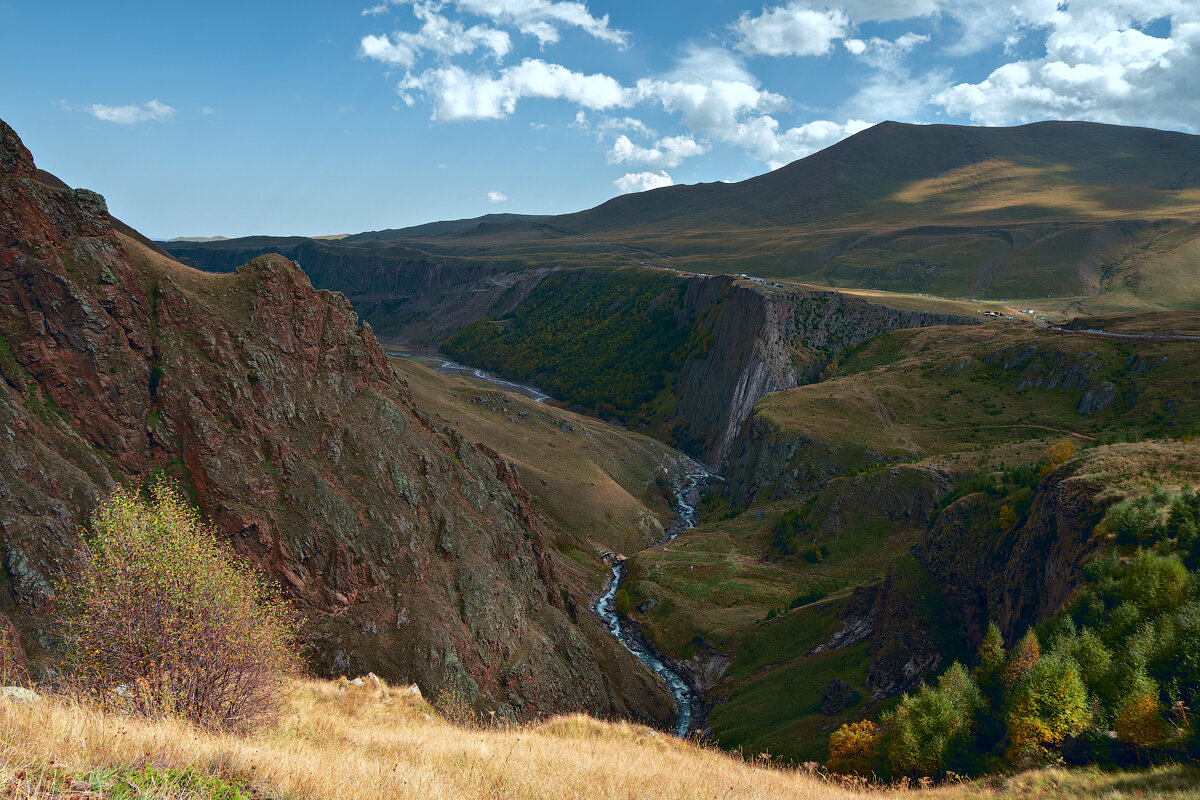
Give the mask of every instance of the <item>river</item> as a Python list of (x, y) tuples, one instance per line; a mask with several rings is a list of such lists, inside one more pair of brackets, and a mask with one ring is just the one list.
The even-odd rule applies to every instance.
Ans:
[[(653, 652), (637, 628), (626, 624), (615, 611), (615, 596), (625, 572), (623, 560), (615, 560), (612, 566), (612, 577), (608, 586), (593, 607), (613, 635), (635, 656), (645, 665), (663, 678), (675, 699), (677, 708), (675, 732), (678, 737), (686, 737), (691, 729), (694, 698), (691, 689), (685, 680)], [(675, 493), (677, 519), (668, 525), (664, 537), (653, 546), (657, 547), (672, 540), (685, 530), (695, 527), (700, 493), (714, 475), (698, 463), (692, 462), (686, 474), (684, 483)]]
[[(604, 592), (592, 608), (616, 638), (645, 665), (664, 679), (674, 698), (678, 709), (675, 726), (675, 734), (682, 738), (690, 733), (694, 698), (687, 682), (659, 658), (648, 645), (638, 628), (626, 624), (615, 611), (615, 596), (625, 571), (623, 560), (615, 560), (612, 566), (612, 577)], [(690, 459), (683, 482), (675, 492), (675, 509), (677, 516), (667, 527), (663, 537), (653, 547), (661, 546), (697, 524), (697, 507), (702, 491), (715, 476), (698, 462)], [(459, 364), (436, 354), (386, 350), (388, 356), (437, 361), (437, 372), (469, 375), (541, 402), (552, 398), (537, 388), (498, 378), (481, 369)]]
[(433, 368), (438, 373), (468, 375), (493, 384), (503, 389), (528, 397), (541, 404), (552, 397), (536, 387), (505, 380), (495, 376), (482, 369), (460, 364), (437, 354), (418, 352), (391, 350), (385, 350), (386, 355), (394, 357), (415, 359), (423, 361), (435, 361), (439, 365)]

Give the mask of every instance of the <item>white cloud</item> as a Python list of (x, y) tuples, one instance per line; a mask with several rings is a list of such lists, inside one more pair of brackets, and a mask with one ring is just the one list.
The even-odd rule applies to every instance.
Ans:
[(524, 34), (536, 37), (542, 45), (559, 42), (561, 27), (576, 27), (598, 39), (623, 46), (627, 43), (629, 34), (625, 31), (612, 28), (607, 13), (601, 17), (592, 16), (584, 2), (554, 2), (550, 0), (453, 0), (455, 6), (466, 12), (487, 17), (500, 24), (511, 24)]
[(787, 102), (783, 96), (758, 89), (753, 85), (740, 81), (715, 80), (707, 83), (643, 79), (638, 81), (636, 88), (638, 99), (658, 102), (667, 111), (680, 113), (686, 125), (697, 132), (727, 130), (737, 124), (739, 117), (748, 112), (766, 112), (786, 106)]
[(631, 103), (631, 93), (611, 77), (600, 73), (589, 75), (572, 71), (563, 66), (536, 59), (526, 59), (519, 64), (505, 68), (495, 75), (488, 73), (472, 73), (454, 65), (429, 70), (417, 76), (409, 75), (399, 85), (400, 95), (409, 101), (408, 91), (422, 91), (434, 105), (433, 118), (444, 121), (454, 121), (507, 118), (513, 114), (520, 99), (528, 97), (566, 100), (589, 109), (602, 110)]
[(217, 113), (215, 109), (209, 106), (206, 106), (202, 108), (200, 113), (205, 116), (213, 115)]
[[(1140, 0), (1083, 0), (1053, 11), (1031, 5), (1020, 10), (1018, 20), (1028, 25), (1040, 25), (1047, 30), (1044, 57), (1016, 60), (999, 65), (981, 82), (956, 84), (938, 93), (933, 100), (952, 115), (967, 117), (976, 124), (1001, 125), (1050, 118), (1072, 118), (1117, 123), (1200, 129), (1200, 95), (1195, 90), (1195, 75), (1200, 74), (1200, 5), (1170, 0), (1158, 5)], [(1169, 34), (1156, 37), (1138, 28), (1166, 16), (1170, 21)]]
[(669, 174), (661, 170), (656, 172), (629, 173), (614, 181), (614, 186), (623, 194), (639, 192), (674, 185), (674, 181)]
[(428, 51), (445, 58), (474, 52), (478, 49), (489, 51), (498, 62), (512, 50), (512, 42), (507, 32), (482, 25), (477, 25), (467, 28), (459, 20), (452, 21), (438, 13), (439, 5), (418, 2), (414, 5), (413, 12), (423, 23), (418, 31), (398, 31), (390, 35), (367, 35), (360, 40), (360, 55), (405, 68), (412, 68), (422, 53)]
[(892, 40), (874, 37), (868, 40), (857, 40), (853, 53), (875, 69), (872, 75), (858, 81), (858, 89), (839, 107), (839, 115), (848, 119), (867, 117), (875, 119), (917, 120), (928, 107), (932, 97), (950, 85), (949, 72), (940, 68), (929, 70), (915, 77), (904, 59), (913, 49), (930, 41), (931, 36), (909, 32)]
[(176, 109), (152, 99), (143, 105), (110, 106), (99, 104), (88, 106), (85, 110), (99, 120), (121, 124), (132, 124), (150, 121), (165, 121), (169, 119), (176, 113)]
[(725, 137), (728, 142), (742, 146), (773, 169), (813, 153), (870, 127), (874, 124), (857, 118), (841, 123), (825, 120), (818, 120), (784, 130), (776, 119), (768, 115), (763, 115), (740, 124)]
[(488, 192), (486, 195), (487, 202), (492, 204), (508, 202), (509, 198), (501, 192), (492, 190)]
[(867, 42), (860, 39), (843, 39), (843, 45), (847, 51), (855, 55), (860, 55), (864, 53), (868, 46)]
[(841, 0), (836, 4), (848, 13), (855, 22), (888, 21), (930, 16), (939, 12), (947, 4), (939, 0)]
[(752, 16), (746, 11), (731, 27), (739, 38), (737, 48), (751, 54), (778, 56), (812, 56), (828, 54), (832, 50), (833, 42), (846, 36), (851, 21), (842, 9), (829, 9), (815, 10), (797, 1), (765, 10), (758, 16)]
[(665, 167), (672, 168), (677, 166), (686, 158), (706, 153), (709, 148), (697, 142), (691, 136), (675, 136), (662, 138), (651, 148), (640, 147), (634, 143), (625, 135), (620, 135), (615, 141), (607, 156), (608, 163), (613, 164), (631, 163), (661, 168)]
[(663, 78), (675, 82), (706, 82), (718, 80), (744, 83), (758, 87), (759, 82), (746, 66), (742, 57), (722, 47), (699, 45), (689, 45), (678, 59), (674, 67)]
[(619, 118), (613, 117), (603, 117), (595, 126), (601, 131), (609, 132), (618, 131), (630, 131), (645, 137), (656, 137), (656, 132), (641, 120), (628, 116)]

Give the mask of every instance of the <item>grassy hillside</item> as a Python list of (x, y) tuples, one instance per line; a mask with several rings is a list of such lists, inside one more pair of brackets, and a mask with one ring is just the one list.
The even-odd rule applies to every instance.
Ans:
[(1134, 773), (1052, 770), (1023, 772), (1012, 776), (930, 790), (868, 790), (848, 788), (802, 771), (771, 766), (758, 756), (739, 758), (668, 737), (647, 728), (571, 715), (517, 728), (461, 727), (448, 722), (423, 700), (395, 695), (383, 700), (363, 686), (341, 691), (332, 683), (297, 683), (285, 713), (269, 728), (246, 735), (210, 733), (172, 721), (153, 722), (108, 716), (56, 699), (27, 706), (0, 701), (0, 795), (21, 800), (122, 800), (138, 798), (205, 800), (352, 800), (382, 797), (419, 800), (504, 798), (586, 800), (602, 797), (671, 800), (778, 798), (825, 800), (860, 797), (931, 798), (1102, 798), (1113, 800), (1136, 797), (1194, 798), (1200, 774), (1192, 767), (1175, 766)]
[[(640, 553), (631, 561), (629, 585), (634, 605), (651, 598), (655, 607), (637, 616), (648, 636), (679, 660), (724, 665), (723, 679), (709, 687), (713, 733), (723, 744), (805, 760), (824, 759), (826, 735), (844, 721), (888, 707), (872, 701), (867, 676), (875, 635), (844, 647), (812, 652), (852, 619), (869, 617), (876, 592), (886, 584), (903, 589), (909, 609), (893, 622), (897, 631), (924, 630), (947, 666), (952, 658), (970, 658), (969, 636), (942, 596), (954, 588), (939, 585), (910, 551), (924, 543), (932, 521), (957, 498), (986, 487), (996, 495), (990, 528), (970, 520), (961, 558), (1004, 530), (994, 520), (1004, 502), (1014, 506), (1013, 526), (1022, 525), (1043, 475), (1038, 470), (1048, 447), (1068, 440), (1080, 454), (1071, 463), (1078, 484), (1107, 487), (1098, 504), (1146, 492), (1155, 482), (1174, 490), (1200, 482), (1200, 448), (1190, 439), (1200, 427), (1200, 406), (1195, 405), (1198, 349), (1193, 343), (1151, 341), (1133, 344), (1041, 330), (1017, 324), (893, 331), (843, 354), (822, 382), (769, 395), (757, 405), (731, 469), (725, 497), (708, 499), (704, 523), (665, 547)], [(848, 708), (822, 713), (823, 693), (834, 678), (846, 682), (859, 694)], [(1143, 331), (1191, 325), (1188, 317), (1124, 320), (1126, 326)], [(1083, 399), (1103, 382), (1113, 389), (1104, 408), (1089, 407)]]
[(533, 496), (537, 507), (557, 524), (555, 547), (572, 559), (598, 569), (600, 563), (592, 557), (597, 550), (633, 553), (659, 538), (674, 514), (667, 499), (667, 483), (681, 472), (682, 454), (650, 438), (550, 404), (540, 403), (474, 378), (437, 373), (423, 361), (410, 358), (392, 358), (392, 365), (406, 380), (418, 407), (456, 429), (467, 439), (486, 443), (516, 465), (523, 485)]
[[(331, 246), (344, 256), (522, 269), (534, 266), (588, 267), (646, 265), (686, 271), (735, 273), (804, 280), (817, 285), (1023, 301), (1054, 299), (1064, 313), (1200, 307), (1200, 282), (1193, 267), (1200, 249), (1200, 137), (1182, 133), (1079, 122), (1044, 122), (1005, 129), (885, 122), (778, 170), (741, 182), (673, 186), (616, 198), (587, 211), (551, 217), (489, 217), (355, 235)], [(227, 251), (266, 248), (291, 253), (297, 242), (246, 239), (204, 244), (177, 243), (168, 247), (202, 263)]]
[(683, 362), (690, 330), (676, 321), (686, 284), (672, 277), (647, 270), (626, 270), (602, 275), (559, 273), (544, 279), (513, 312), (497, 320), (482, 319), (453, 334), (441, 347), (445, 352), (516, 380), (537, 382), (562, 400), (627, 416), (648, 403), (664, 388), (668, 376)]

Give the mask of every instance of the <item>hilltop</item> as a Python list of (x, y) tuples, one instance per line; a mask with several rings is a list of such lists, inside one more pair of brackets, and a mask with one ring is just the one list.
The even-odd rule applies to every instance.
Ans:
[[(335, 250), (352, 259), (370, 254), (376, 264), (400, 270), (422, 262), (508, 271), (536, 266), (616, 266), (641, 263), (664, 268), (793, 278), (821, 285), (987, 298), (1068, 298), (1095, 310), (1154, 307), (1185, 308), (1200, 304), (1200, 281), (1189, 267), (1200, 247), (1200, 137), (1181, 133), (1081, 122), (1042, 122), (1007, 129), (885, 122), (775, 171), (740, 182), (673, 186), (616, 198), (588, 211), (549, 217), (498, 216), (350, 236)], [(172, 252), (214, 270), (256, 249), (311, 247), (295, 240), (249, 240), (171, 245)], [(342, 277), (352, 295), (357, 277)]]

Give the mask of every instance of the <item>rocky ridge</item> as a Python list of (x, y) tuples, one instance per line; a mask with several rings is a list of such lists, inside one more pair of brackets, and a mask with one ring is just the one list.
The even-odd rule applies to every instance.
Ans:
[(280, 585), (308, 620), (305, 632), (314, 666), (324, 674), (376, 672), (388, 678), (414, 680), (430, 695), (448, 687), (480, 705), (529, 716), (576, 708), (666, 723), (672, 714), (663, 690), (585, 613), (584, 591), (545, 545), (545, 527), (512, 467), (494, 452), (468, 442), (421, 413), (389, 365), (369, 326), (360, 322), (343, 294), (315, 290), (299, 267), (280, 256), (263, 256), (227, 275), (204, 274), (174, 262), (118, 231), (99, 194), (44, 183), (15, 132), (0, 122), (0, 488), (0, 519), (4, 564), (0, 606), (15, 624), (33, 662), (54, 646), (47, 633), (57, 563), (79, 543), (80, 525), (99, 498), (117, 483), (141, 483), (163, 472), (176, 478), (226, 539)]

